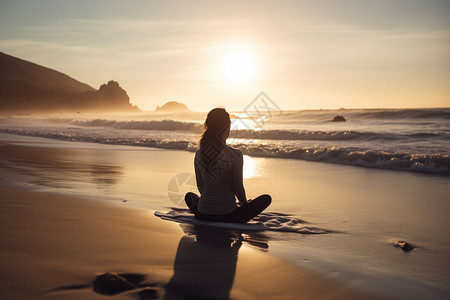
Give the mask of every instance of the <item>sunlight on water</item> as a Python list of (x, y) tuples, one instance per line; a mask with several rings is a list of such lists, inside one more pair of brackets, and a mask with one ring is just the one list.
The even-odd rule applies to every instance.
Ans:
[(243, 177), (244, 179), (248, 179), (260, 176), (257, 174), (261, 174), (260, 169), (261, 171), (261, 165), (258, 159), (252, 157), (246, 156), (244, 156), (244, 160)]
[(261, 125), (264, 121), (266, 117), (265, 115), (261, 116), (252, 116), (251, 114), (247, 113), (233, 113), (231, 117), (231, 130), (246, 130), (251, 129), (255, 130), (261, 128)]

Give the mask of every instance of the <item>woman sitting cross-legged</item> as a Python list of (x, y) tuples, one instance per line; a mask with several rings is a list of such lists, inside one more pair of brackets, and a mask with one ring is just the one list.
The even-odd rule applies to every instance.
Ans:
[[(199, 142), (200, 149), (196, 153), (194, 162), (197, 185), (201, 197), (191, 192), (186, 194), (185, 199), (186, 203), (197, 219), (208, 221), (235, 223), (246, 223), (260, 213), (270, 205), (272, 198), (268, 195), (262, 195), (248, 202), (243, 184), (243, 156), (242, 152), (227, 145), (226, 141), (229, 136), (231, 123), (229, 115), (223, 108), (215, 108), (208, 113), (204, 126), (205, 130)], [(239, 202), (237, 204), (236, 197)]]

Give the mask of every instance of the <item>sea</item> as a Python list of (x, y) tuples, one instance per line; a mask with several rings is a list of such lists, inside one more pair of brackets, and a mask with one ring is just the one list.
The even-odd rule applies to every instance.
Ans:
[[(239, 232), (245, 246), (268, 252), (302, 268), (317, 272), (348, 287), (367, 290), (393, 299), (450, 299), (450, 157), (450, 108), (431, 108), (427, 109), (352, 109), (283, 111), (278, 109), (230, 111), (232, 124), (228, 144), (244, 152), (244, 184), (249, 198), (268, 192), (273, 198), (271, 206), (249, 225), (227, 228)], [(192, 234), (195, 229), (186, 227), (192, 220), (183, 202), (185, 191), (195, 191), (195, 178), (193, 174), (193, 159), (207, 112), (164, 113), (143, 112), (130, 114), (90, 114), (14, 115), (0, 117), (0, 139), (17, 146), (65, 148), (64, 157), (53, 151), (29, 158), (18, 151), (9, 157), (0, 157), (0, 178), (22, 184), (35, 191), (66, 193), (104, 199), (118, 205), (139, 207), (150, 211), (149, 216), (177, 222), (186, 234)], [(332, 121), (341, 115), (346, 121)], [(402, 248), (406, 243), (412, 248)]]
[[(450, 175), (450, 108), (436, 108), (434, 109), (351, 109), (286, 111), (278, 110), (230, 112), (232, 119), (230, 138), (228, 143), (239, 149), (246, 155), (253, 157), (262, 157), (285, 158), (384, 169), (435, 174)], [(202, 131), (206, 113), (187, 112), (181, 113), (159, 113), (149, 112), (136, 114), (78, 114), (6, 116), (0, 118), (0, 132), (72, 141), (183, 150), (193, 152), (197, 150), (197, 144)], [(331, 121), (337, 116), (343, 116), (346, 121), (336, 122)]]

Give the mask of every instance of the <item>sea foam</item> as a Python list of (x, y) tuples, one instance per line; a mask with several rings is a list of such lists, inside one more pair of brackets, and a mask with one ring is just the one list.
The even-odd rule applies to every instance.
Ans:
[(260, 214), (247, 223), (243, 224), (233, 223), (211, 222), (199, 220), (195, 218), (193, 214), (186, 209), (173, 208), (171, 211), (165, 212), (155, 211), (154, 215), (166, 220), (184, 223), (189, 223), (207, 226), (210, 226), (229, 229), (247, 231), (273, 231), (290, 232), (304, 234), (320, 234), (329, 233), (329, 231), (315, 227), (305, 225), (305, 222), (290, 216), (282, 214), (269, 212), (264, 212)]

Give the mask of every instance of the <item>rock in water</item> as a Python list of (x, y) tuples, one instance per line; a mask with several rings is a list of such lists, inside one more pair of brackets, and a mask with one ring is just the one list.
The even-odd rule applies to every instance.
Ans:
[(417, 247), (407, 242), (403, 241), (394, 241), (394, 246), (397, 247), (401, 248), (403, 251), (408, 252), (413, 250)]
[(334, 117), (332, 121), (333, 122), (345, 122), (346, 120), (343, 116), (339, 115), (338, 115)]
[(157, 106), (158, 107), (154, 110), (157, 112), (189, 112), (191, 111), (185, 104), (174, 101), (169, 101), (161, 107)]

